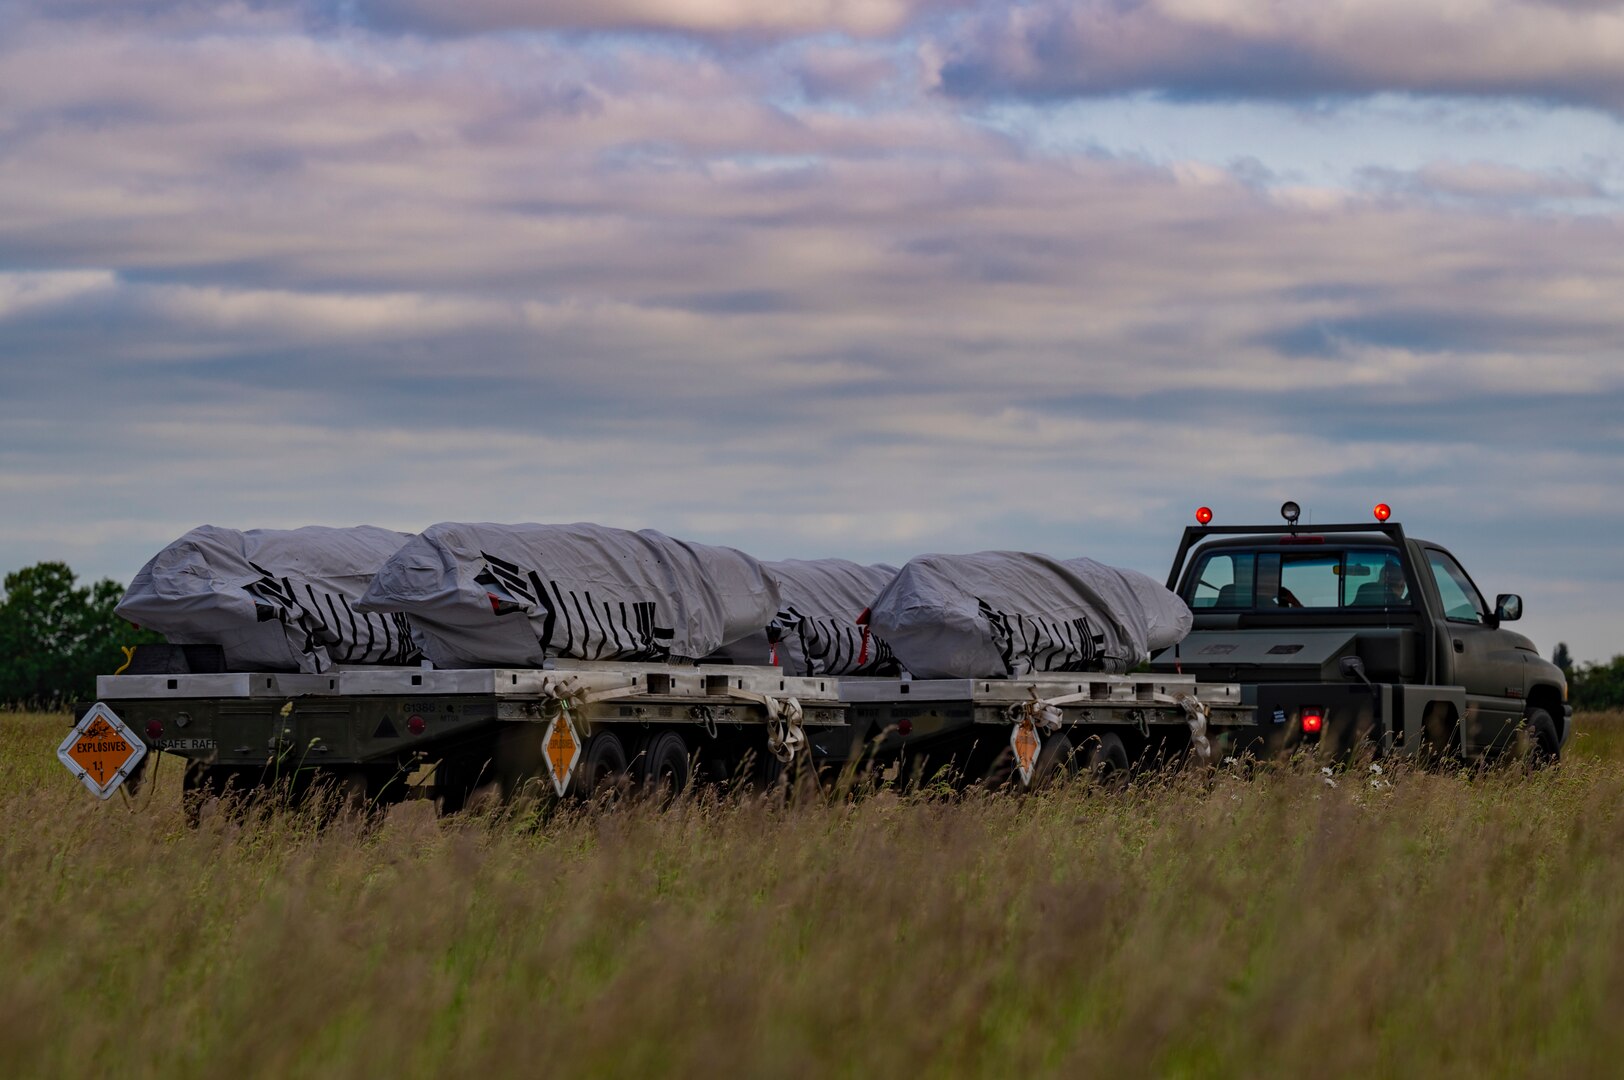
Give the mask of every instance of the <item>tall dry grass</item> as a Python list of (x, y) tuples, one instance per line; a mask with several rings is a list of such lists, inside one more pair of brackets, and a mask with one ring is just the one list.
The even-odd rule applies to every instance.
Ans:
[(98, 805), (50, 757), (65, 718), (0, 715), (0, 1075), (328, 1076), (1319, 1075), (1615, 1075), (1624, 1045), (1624, 859), (1620, 853), (1624, 776), (1612, 719), (1590, 723), (1561, 768), (1539, 773), (1351, 772), (1327, 779), (1310, 765), (1236, 777), (1156, 779), (1113, 793), (1076, 784), (1031, 797), (688, 800), (674, 808), (436, 821), (425, 803), (401, 805), (371, 827), (285, 812), (185, 827), (172, 761), (142, 796)]

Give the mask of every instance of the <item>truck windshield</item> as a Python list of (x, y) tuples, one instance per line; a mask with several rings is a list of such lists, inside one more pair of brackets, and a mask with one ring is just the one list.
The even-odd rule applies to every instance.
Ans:
[(1201, 555), (1183, 597), (1193, 610), (1278, 610), (1284, 608), (1329, 609), (1411, 607), (1407, 586), (1397, 552), (1392, 549), (1322, 549), (1288, 551), (1272, 548), (1264, 550), (1219, 550)]

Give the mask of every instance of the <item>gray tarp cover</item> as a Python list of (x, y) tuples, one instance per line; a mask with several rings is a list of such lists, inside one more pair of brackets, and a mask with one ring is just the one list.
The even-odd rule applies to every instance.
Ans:
[(1037, 671), (1088, 670), (1124, 673), (1148, 659), (1151, 652), (1178, 642), (1189, 632), (1193, 617), (1182, 601), (1158, 582), (1139, 572), (1114, 568), (1086, 558), (1059, 560), (1039, 554), (995, 551), (966, 555), (926, 555), (909, 561), (872, 605), (872, 632), (886, 640), (903, 665), (918, 678), (968, 678), (1018, 676)]
[(172, 643), (221, 644), (230, 670), (326, 671), (334, 663), (416, 663), (420, 658), (400, 617), (359, 613), (353, 608), (375, 573), (411, 536), (372, 526), (334, 528), (313, 526), (290, 530), (237, 530), (207, 525), (191, 530), (158, 553), (137, 574), (116, 610), (120, 617), (165, 635)]
[(592, 524), (488, 524), (441, 523), (430, 527), (401, 549), (378, 573), (359, 606), (362, 610), (405, 613), (424, 654), (439, 667), (538, 666), (548, 657), (632, 661), (701, 657), (768, 624), (780, 606), (777, 586), (760, 562), (734, 549), (683, 542), (651, 530), (634, 532)]
[(786, 673), (794, 675), (885, 675), (898, 673), (898, 664), (887, 643), (871, 636), (865, 651), (862, 629), (856, 621), (897, 573), (895, 566), (865, 565), (839, 559), (773, 561), (763, 564), (778, 583), (782, 606), (765, 628), (724, 647), (717, 657), (738, 664), (768, 665), (775, 653), (769, 634), (777, 636), (776, 658)]

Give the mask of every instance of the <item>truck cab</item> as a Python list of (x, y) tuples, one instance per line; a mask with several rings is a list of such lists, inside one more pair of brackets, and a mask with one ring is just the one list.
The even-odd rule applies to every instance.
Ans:
[(1502, 593), (1490, 606), (1460, 561), (1438, 543), (1410, 537), (1378, 507), (1376, 523), (1298, 527), (1294, 503), (1285, 505), (1286, 525), (1188, 527), (1167, 581), (1195, 616), (1192, 631), (1184, 641), (1152, 658), (1152, 669), (1242, 684), (1257, 713), (1262, 749), (1275, 750), (1327, 743), (1345, 747), (1368, 742), (1376, 752), (1455, 753), (1471, 759), (1511, 750), (1523, 732), (1542, 756), (1555, 758), (1567, 739), (1571, 718), (1565, 678), (1524, 636), (1505, 627), (1523, 614), (1521, 597)]

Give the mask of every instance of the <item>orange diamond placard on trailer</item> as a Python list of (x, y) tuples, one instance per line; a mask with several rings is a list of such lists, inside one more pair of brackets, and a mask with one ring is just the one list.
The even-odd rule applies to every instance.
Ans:
[(550, 723), (545, 734), (543, 744), (552, 780), (558, 794), (561, 798), (568, 789), (573, 769), (581, 754), (582, 748), (566, 712), (560, 712)]
[(93, 793), (106, 800), (130, 774), (147, 752), (147, 748), (110, 708), (97, 701), (58, 748), (58, 758)]
[(1015, 762), (1024, 785), (1030, 785), (1041, 747), (1041, 741), (1030, 718), (1024, 718), (1016, 724), (1011, 736), (1011, 745), (1014, 752)]

